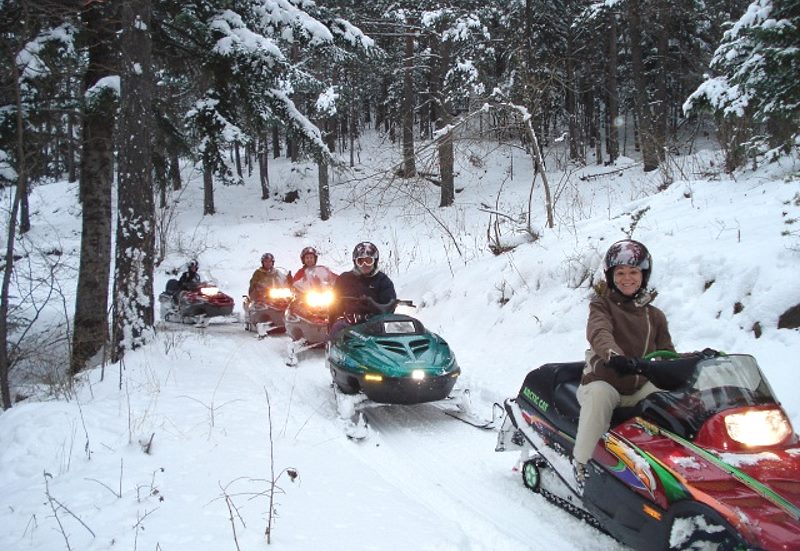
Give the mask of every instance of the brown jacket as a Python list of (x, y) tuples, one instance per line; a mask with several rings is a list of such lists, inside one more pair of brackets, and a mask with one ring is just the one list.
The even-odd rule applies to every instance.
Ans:
[(666, 318), (663, 312), (649, 303), (655, 296), (647, 293), (640, 293), (635, 299), (627, 297), (615, 290), (606, 289), (600, 295), (593, 298), (590, 304), (587, 328), (587, 338), (591, 348), (587, 353), (587, 365), (584, 371), (581, 383), (585, 384), (597, 380), (606, 381), (622, 394), (627, 395), (632, 394), (644, 385), (647, 379), (640, 375), (620, 375), (613, 369), (606, 366), (607, 360), (614, 355), (622, 355), (632, 357), (641, 357), (656, 350), (674, 350)]
[(268, 289), (276, 287), (290, 287), (291, 281), (288, 274), (281, 270), (274, 268), (268, 272), (262, 267), (258, 267), (254, 272), (250, 280), (248, 294), (251, 300), (256, 301), (264, 301), (266, 297), (266, 293)]

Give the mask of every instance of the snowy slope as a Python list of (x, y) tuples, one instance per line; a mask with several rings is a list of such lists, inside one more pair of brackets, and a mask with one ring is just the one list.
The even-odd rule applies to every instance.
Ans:
[[(70, 400), (28, 399), (0, 416), (0, 549), (98, 549), (224, 550), (265, 548), (269, 482), (277, 477), (276, 517), (271, 540), (274, 548), (300, 551), (325, 549), (430, 550), (615, 549), (623, 547), (523, 488), (513, 454), (494, 453), (495, 435), (457, 422), (430, 406), (385, 408), (371, 412), (373, 437), (357, 444), (346, 439), (340, 427), (322, 352), (310, 351), (294, 369), (285, 366), (287, 336), (258, 340), (235, 323), (213, 323), (209, 328), (161, 327), (152, 345), (128, 355), (124, 363), (87, 371)], [(487, 204), (514, 216), (526, 208), (531, 176), (519, 152), (499, 151), (477, 164), (462, 150), (456, 206), (437, 210), (438, 189), (367, 177), (378, 163), (374, 155), (353, 175), (338, 175), (333, 187), (335, 215), (324, 223), (315, 218), (314, 169), (293, 168), (279, 161), (270, 165), (275, 192), (301, 189), (301, 202), (258, 201), (257, 185), (217, 189), (218, 215), (201, 217), (202, 190), (196, 177), (182, 194), (173, 241), (176, 248), (157, 273), (159, 289), (191, 253), (238, 302), (262, 252), (272, 251), (281, 267), (298, 269), (300, 248), (310, 244), (321, 250), (321, 262), (338, 271), (347, 269), (353, 244), (367, 238), (381, 247), (382, 267), (393, 277), (400, 296), (415, 300), (419, 319), (446, 338), (455, 351), (477, 410), (488, 414), (492, 403), (516, 394), (526, 372), (541, 363), (582, 358), (589, 283), (608, 244), (629, 234), (647, 244), (654, 257), (653, 283), (677, 346), (684, 351), (709, 347), (756, 355), (796, 427), (800, 426), (800, 395), (792, 389), (800, 332), (775, 328), (779, 314), (800, 301), (798, 235), (782, 236), (788, 220), (800, 217), (799, 183), (777, 167), (735, 179), (700, 174), (701, 160), (684, 160), (671, 186), (659, 193), (662, 174), (642, 175), (638, 168), (562, 185), (557, 171), (550, 178), (558, 192), (556, 229), (544, 229), (540, 188), (534, 192), (533, 226), (542, 237), (496, 258), (486, 251)], [(75, 187), (60, 183), (34, 190), (34, 241), (61, 244), (66, 259), (59, 275), (69, 304), (77, 261)], [(291, 482), (284, 468), (295, 468), (300, 476)], [(751, 330), (757, 321), (763, 332), (758, 339)], [(604, 172), (607, 168), (591, 168), (581, 174)]]

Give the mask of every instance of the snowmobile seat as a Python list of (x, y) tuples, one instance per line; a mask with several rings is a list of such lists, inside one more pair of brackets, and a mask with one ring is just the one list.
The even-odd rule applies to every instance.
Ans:
[[(580, 405), (576, 396), (582, 375), (582, 372), (585, 362), (577, 362), (558, 366), (555, 374), (553, 391), (556, 410), (565, 418), (573, 422), (576, 430), (580, 411)], [(615, 409), (612, 418), (611, 427), (640, 414), (641, 407), (637, 405), (629, 407), (619, 407)]]
[(577, 420), (579, 416), (580, 406), (577, 400), (576, 394), (581, 380), (570, 380), (557, 385), (554, 390), (555, 404), (556, 408), (561, 415), (570, 419)]

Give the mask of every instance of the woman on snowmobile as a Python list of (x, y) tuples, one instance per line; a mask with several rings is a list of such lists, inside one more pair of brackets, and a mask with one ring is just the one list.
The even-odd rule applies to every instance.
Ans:
[(653, 291), (648, 291), (647, 286), (652, 268), (652, 259), (646, 247), (639, 242), (628, 239), (612, 244), (604, 258), (605, 285), (590, 302), (586, 334), (591, 348), (587, 352), (587, 361), (576, 397), (581, 406), (573, 455), (576, 481), (581, 488), (587, 475), (586, 466), (599, 439), (608, 430), (614, 409), (619, 406), (627, 407), (634, 406), (648, 395), (661, 390), (640, 373), (638, 359), (655, 350), (675, 351), (664, 312), (650, 304), (657, 294)]
[(291, 285), (291, 281), (289, 277), (274, 267), (274, 255), (268, 252), (261, 255), (261, 266), (255, 270), (250, 280), (248, 294), (250, 299), (255, 302), (263, 302), (267, 290), (271, 288), (287, 286)]
[(378, 270), (379, 252), (376, 246), (370, 242), (361, 242), (355, 246), (352, 254), (353, 264), (353, 269), (340, 275), (334, 284), (333, 288), (337, 298), (337, 304), (330, 309), (329, 317), (330, 335), (350, 324), (347, 320), (348, 315), (359, 317), (365, 317), (376, 313), (375, 307), (370, 303), (369, 299), (380, 305), (387, 305), (395, 301), (397, 297), (392, 280), (383, 272)]

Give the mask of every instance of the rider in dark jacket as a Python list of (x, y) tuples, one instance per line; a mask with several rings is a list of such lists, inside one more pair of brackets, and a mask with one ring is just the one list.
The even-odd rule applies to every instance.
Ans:
[(397, 299), (393, 282), (386, 274), (378, 270), (379, 251), (372, 242), (362, 242), (355, 247), (352, 256), (354, 266), (353, 270), (340, 274), (333, 287), (338, 302), (330, 311), (329, 318), (331, 325), (331, 335), (349, 323), (344, 317), (351, 315), (358, 317), (364, 317), (378, 313), (369, 299), (380, 305), (388, 305)]
[(199, 265), (196, 259), (189, 262), (187, 267), (187, 271), (182, 274), (179, 280), (179, 290), (193, 290), (202, 282), (198, 271)]

